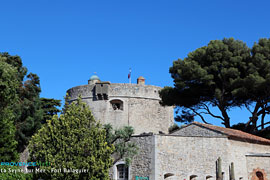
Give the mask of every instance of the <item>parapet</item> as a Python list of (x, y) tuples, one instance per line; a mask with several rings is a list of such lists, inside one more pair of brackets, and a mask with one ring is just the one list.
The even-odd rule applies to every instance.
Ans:
[(79, 95), (81, 95), (83, 99), (88, 98), (95, 98), (100, 100), (105, 99), (105, 100), (109, 98), (110, 97), (123, 97), (142, 98), (149, 99), (160, 100), (159, 94), (159, 90), (163, 89), (162, 88), (157, 86), (147, 85), (134, 84), (122, 83), (106, 83), (100, 82), (102, 83), (90, 84), (86, 85), (78, 86), (71, 88), (67, 91), (71, 100), (77, 99)]

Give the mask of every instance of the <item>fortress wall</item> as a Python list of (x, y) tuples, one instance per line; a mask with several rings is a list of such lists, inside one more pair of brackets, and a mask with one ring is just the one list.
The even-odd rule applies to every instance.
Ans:
[(267, 175), (267, 179), (270, 178), (270, 157), (257, 157), (247, 156), (248, 154), (257, 153), (270, 153), (270, 149), (269, 145), (264, 145), (246, 142), (240, 141), (230, 140), (229, 143), (229, 150), (231, 162), (234, 162), (235, 172), (235, 178), (238, 179), (242, 176), (242, 179), (251, 179), (253, 170), (258, 168), (264, 170)]
[[(173, 107), (164, 107), (159, 104), (160, 99), (158, 91), (162, 88), (160, 87), (148, 85), (128, 84), (110, 84), (108, 96), (108, 100), (97, 100), (97, 97), (95, 97), (95, 85), (87, 85), (79, 86), (72, 88), (67, 91), (69, 95), (71, 101), (77, 99), (80, 94), (83, 100), (88, 104), (95, 118), (100, 121), (104, 124), (108, 123), (112, 124), (114, 128), (120, 128), (121, 126), (128, 125), (132, 126), (135, 130), (135, 134), (140, 134), (146, 132), (152, 132), (157, 133), (160, 131), (167, 133), (169, 128), (174, 122), (173, 111)], [(121, 100), (123, 103), (123, 110), (114, 110), (111, 103), (111, 100)]]
[[(133, 136), (130, 141), (136, 143), (137, 147), (139, 148), (138, 153), (132, 160), (132, 161), (129, 167), (129, 179), (135, 180), (136, 176), (141, 177), (147, 177), (151, 180), (155, 180), (155, 136), (150, 134), (147, 135), (145, 135)], [(115, 177), (115, 173), (114, 171), (116, 168), (117, 163), (110, 169), (109, 173), (110, 177), (110, 178), (116, 180)], [(125, 164), (124, 160), (117, 161)]]
[(130, 167), (130, 171), (131, 179), (135, 179), (135, 176), (144, 177), (149, 177), (150, 180), (152, 179), (156, 179), (154, 178), (155, 174), (155, 143), (154, 138), (156, 138), (152, 135), (148, 136), (147, 134), (147, 136), (133, 137), (131, 140), (131, 142), (135, 142), (138, 147), (139, 147), (139, 151), (138, 155), (135, 156)]
[[(160, 99), (158, 91), (162, 89), (161, 87), (149, 85), (128, 84), (122, 83), (113, 83), (115, 84), (110, 84), (109, 93), (109, 97), (113, 98), (116, 97), (123, 97), (142, 98), (153, 99), (160, 100)], [(82, 86), (77, 86), (69, 89), (67, 92), (69, 94), (70, 100), (74, 100), (78, 98), (79, 95), (81, 95), (83, 99), (88, 98), (93, 98), (94, 96), (94, 89), (95, 85), (80, 85)]]
[(174, 122), (173, 112), (173, 108), (171, 107), (164, 107), (160, 105), (158, 100), (141, 99), (131, 98), (129, 100), (129, 123), (132, 127), (136, 127), (135, 130), (136, 134), (138, 134), (144, 132), (150, 132), (159, 133), (159, 131), (161, 131), (165, 133), (168, 133), (168, 129)]
[(158, 174), (156, 180), (160, 180), (164, 179), (164, 174), (169, 173), (175, 174), (170, 179), (190, 179), (190, 176), (196, 175), (198, 180), (205, 180), (207, 176), (212, 176), (211, 180), (212, 179), (216, 179), (216, 161), (220, 156), (222, 160), (222, 171), (225, 172), (224, 179), (229, 179), (229, 163), (228, 140), (226, 137), (186, 137), (167, 135), (156, 135), (157, 151), (156, 149), (157, 158), (156, 162), (158, 166), (156, 170), (157, 174)]

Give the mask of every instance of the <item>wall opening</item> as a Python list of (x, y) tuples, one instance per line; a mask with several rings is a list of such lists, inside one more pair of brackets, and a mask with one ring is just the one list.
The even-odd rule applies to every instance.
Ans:
[(174, 174), (172, 173), (168, 173), (164, 174), (164, 179), (168, 178), (172, 176), (174, 176)]
[(263, 173), (259, 171), (258, 172), (257, 170), (256, 175), (259, 180), (264, 180)]
[(196, 180), (198, 176), (196, 175), (191, 175), (190, 178), (190, 180)]
[(119, 164), (116, 166), (117, 170), (117, 180), (128, 180), (129, 174), (128, 175), (129, 170), (128, 172), (128, 167), (124, 164)]
[(123, 110), (123, 101), (116, 99), (114, 100), (112, 100), (110, 101), (112, 109), (115, 110)]

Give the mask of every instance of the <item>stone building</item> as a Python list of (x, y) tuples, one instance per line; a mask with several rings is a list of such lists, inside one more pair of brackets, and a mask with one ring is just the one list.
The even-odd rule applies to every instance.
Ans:
[(75, 100), (81, 95), (82, 100), (88, 104), (96, 120), (100, 120), (104, 124), (111, 124), (115, 129), (127, 125), (132, 126), (135, 130), (135, 134), (140, 134), (146, 132), (160, 133), (158, 132), (160, 131), (168, 134), (168, 129), (174, 122), (173, 111), (173, 107), (164, 107), (159, 104), (160, 100), (159, 93), (160, 87), (149, 85), (145, 85), (145, 80), (143, 77), (139, 77), (136, 84), (125, 84), (105, 82), (100, 81), (96, 75), (93, 75), (88, 82), (88, 85), (77, 86), (72, 88), (67, 91), (71, 101)]
[(236, 130), (210, 125), (203, 124), (195, 122), (183, 127), (178, 130), (168, 134), (168, 129), (173, 123), (173, 107), (164, 107), (159, 104), (160, 99), (158, 92), (161, 88), (155, 86), (145, 85), (145, 79), (142, 77), (138, 78), (137, 84), (116, 84), (108, 82), (103, 82), (95, 75), (90, 78), (88, 85), (73, 87), (67, 91), (72, 100), (76, 100), (80, 96), (88, 104), (92, 111), (94, 116), (103, 123), (110, 123), (116, 128), (126, 125), (134, 126), (135, 134), (130, 141), (136, 142), (140, 149), (138, 155), (133, 159), (132, 164), (127, 168), (122, 161), (117, 162), (111, 170), (111, 179), (118, 180), (205, 180), (216, 179), (218, 169), (217, 160), (221, 158), (221, 172), (224, 180), (230, 180), (230, 174), (235, 174), (235, 180), (266, 180), (270, 179), (270, 140), (262, 138)]
[(217, 167), (217, 159), (221, 157), (221, 167), (224, 180), (230, 180), (231, 163), (234, 163), (234, 170), (235, 180), (265, 180), (270, 178), (270, 140), (259, 137), (237, 130), (194, 122), (170, 134), (154, 134), (135, 136), (133, 140), (140, 146), (140, 154), (134, 159), (133, 163), (129, 169), (131, 179), (137, 176), (140, 177), (148, 177), (148, 179), (164, 180), (205, 180), (216, 179)]

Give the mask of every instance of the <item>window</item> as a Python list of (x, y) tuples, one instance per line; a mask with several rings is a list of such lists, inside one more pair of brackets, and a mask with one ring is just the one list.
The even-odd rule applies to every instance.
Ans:
[(258, 172), (257, 170), (256, 175), (258, 179), (259, 180), (264, 180), (263, 173), (259, 171)]
[(167, 173), (164, 175), (164, 179), (166, 179), (172, 176), (174, 176), (174, 174), (172, 173)]
[(115, 167), (117, 167), (117, 180), (128, 180), (128, 168), (129, 167), (125, 166), (125, 164), (119, 164)]
[(119, 100), (112, 100), (110, 101), (112, 109), (115, 110), (123, 110), (123, 101)]
[(191, 175), (190, 178), (190, 180), (196, 180), (198, 176), (196, 175)]

